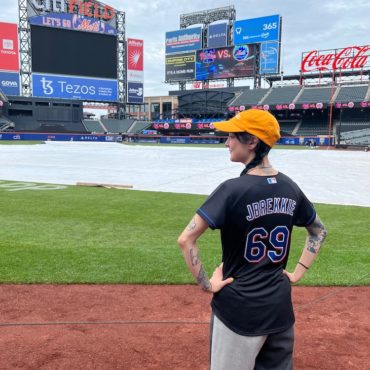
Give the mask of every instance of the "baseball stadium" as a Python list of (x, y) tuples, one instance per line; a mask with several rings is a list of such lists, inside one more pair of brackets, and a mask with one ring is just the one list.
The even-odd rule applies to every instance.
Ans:
[[(189, 270), (177, 240), (184, 229), (191, 230), (195, 214), (224, 181), (238, 178), (244, 166), (231, 161), (230, 136), (215, 127), (251, 110), (267, 113), (279, 122), (280, 134), (269, 155), (272, 165), (292, 178), (311, 202), (329, 234), (312, 267), (300, 263), (308, 231), (303, 227), (294, 226), (284, 268), (292, 272), (298, 263), (306, 270), (303, 279), (291, 284), (295, 323), (293, 363), (295, 370), (364, 370), (369, 368), (370, 250), (370, 45), (344, 45), (336, 49), (302, 50), (295, 74), (284, 74), (282, 61), (285, 20), (279, 13), (240, 20), (234, 5), (179, 14), (178, 30), (163, 29), (162, 47), (165, 76), (160, 77), (169, 88), (167, 95), (146, 96), (144, 82), (144, 44), (150, 40), (128, 37), (126, 12), (98, 1), (76, 0), (18, 0), (18, 23), (10, 23), (0, 15), (0, 197), (2, 205), (0, 236), (0, 369), (210, 369), (213, 321), (212, 294), (203, 291)], [(197, 242), (203, 266), (209, 277), (225, 258), (219, 230), (210, 227)], [(252, 258), (265, 242), (253, 238)], [(280, 246), (272, 251), (279, 256)]]

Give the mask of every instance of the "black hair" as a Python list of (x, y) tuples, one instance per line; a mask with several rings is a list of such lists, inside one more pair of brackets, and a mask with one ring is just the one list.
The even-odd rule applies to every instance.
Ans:
[[(260, 164), (265, 156), (268, 155), (269, 152), (271, 148), (266, 144), (260, 140), (259, 141), (256, 146), (255, 151), (255, 156), (253, 160), (249, 163), (246, 166), (243, 170), (240, 175), (241, 176), (245, 174), (250, 170)], [(235, 133), (235, 135), (240, 142), (245, 144), (246, 143), (250, 142), (250, 140), (254, 136), (246, 132), (242, 132), (240, 133)]]

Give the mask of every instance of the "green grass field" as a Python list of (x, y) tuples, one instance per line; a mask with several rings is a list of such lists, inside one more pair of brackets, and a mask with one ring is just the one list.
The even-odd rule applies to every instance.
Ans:
[(44, 142), (42, 141), (36, 141), (18, 140), (0, 140), (0, 145), (31, 145), (40, 144), (44, 144)]
[[(193, 279), (188, 271), (176, 242), (178, 236), (206, 197), (194, 195), (70, 186), (63, 190), (47, 191), (24, 190), (20, 191), (8, 191), (3, 182), (0, 188), (1, 212), (0, 243), (0, 283), (129, 283), (162, 284), (193, 283)], [(329, 231), (328, 238), (316, 262), (302, 281), (302, 285), (359, 285), (370, 284), (369, 267), (369, 234), (370, 208), (316, 204), (317, 211)], [(219, 231), (207, 231), (200, 241), (201, 256), (207, 272), (211, 273), (220, 262)], [(291, 247), (289, 267), (294, 266), (302, 250), (305, 237), (305, 230), (296, 228)]]

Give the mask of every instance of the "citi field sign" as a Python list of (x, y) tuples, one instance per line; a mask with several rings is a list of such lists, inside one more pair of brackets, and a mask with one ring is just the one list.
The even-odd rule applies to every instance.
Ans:
[(99, 19), (100, 20), (108, 21), (115, 17), (116, 13), (115, 9), (109, 6), (104, 4), (97, 1), (77, 0), (28, 0), (28, 13), (30, 17), (30, 9), (32, 9), (34, 13), (40, 15), (43, 13), (63, 13), (78, 14), (82, 16)]
[(317, 50), (302, 53), (301, 72), (305, 73), (317, 71), (326, 71), (349, 70), (355, 70), (367, 68), (370, 68), (370, 44), (365, 46), (352, 46), (340, 49), (334, 49), (321, 51)]

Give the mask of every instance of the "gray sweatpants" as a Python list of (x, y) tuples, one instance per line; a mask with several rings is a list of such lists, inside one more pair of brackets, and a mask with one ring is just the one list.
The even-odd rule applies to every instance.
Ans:
[(237, 334), (228, 328), (213, 314), (211, 325), (211, 370), (293, 370), (292, 360), (294, 337), (294, 330), (293, 326), (284, 332), (261, 336), (245, 336)]

